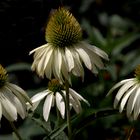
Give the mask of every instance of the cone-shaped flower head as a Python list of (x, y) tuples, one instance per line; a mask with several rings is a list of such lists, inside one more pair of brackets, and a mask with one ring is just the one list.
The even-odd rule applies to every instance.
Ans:
[(47, 42), (47, 44), (41, 46), (31, 51), (30, 54), (35, 53), (34, 56), (34, 61), (32, 65), (32, 70), (36, 70), (39, 76), (44, 77), (45, 74), (47, 78), (52, 79), (52, 75), (57, 79), (62, 82), (64, 82), (64, 78), (70, 82), (70, 75), (71, 73), (77, 76), (84, 78), (84, 69), (82, 65), (83, 63), (90, 70), (94, 73), (98, 73), (97, 67), (99, 69), (105, 68), (104, 67), (104, 63), (103, 65), (102, 59), (108, 60), (108, 56), (105, 52), (98, 48), (94, 46), (90, 45), (83, 41), (82, 40), (82, 31), (80, 26), (78, 22), (75, 18), (67, 9), (63, 8), (59, 8), (59, 9), (53, 11), (49, 18), (47, 26), (45, 32), (45, 38)]
[(0, 64), (0, 121), (2, 117), (2, 115), (9, 121), (13, 121), (17, 120), (18, 113), (23, 120), (26, 117), (27, 113), (27, 109), (26, 102), (30, 102), (30, 100), (25, 91), (18, 86), (14, 84), (10, 83), (9, 83), (7, 79), (8, 75), (5, 69)]
[[(34, 111), (37, 107), (39, 104), (41, 100), (45, 98), (45, 101), (43, 107), (43, 116), (46, 121), (48, 121), (49, 116), (51, 108), (52, 107), (56, 104), (56, 106), (58, 109), (63, 119), (65, 118), (65, 104), (66, 92), (64, 88), (59, 82), (58, 80), (54, 79), (53, 79), (49, 82), (48, 87), (48, 89), (38, 93), (31, 98), (32, 104), (33, 105), (28, 108)], [(83, 101), (88, 104), (88, 101), (87, 101), (80, 95), (75, 91), (73, 89), (69, 88), (69, 94), (70, 106), (73, 107), (76, 112), (77, 113), (81, 113), (79, 112), (83, 110), (82, 109), (80, 101)]]
[(124, 109), (124, 108), (126, 109), (127, 117), (131, 119), (136, 120), (138, 117), (140, 113), (140, 65), (136, 68), (135, 73), (135, 77), (130, 79), (126, 79), (121, 81), (113, 86), (110, 90), (108, 94), (112, 93), (115, 90), (120, 87), (120, 88), (117, 93), (115, 97), (114, 104), (114, 108), (117, 108), (119, 104), (119, 110), (121, 113)]
[(81, 28), (79, 24), (75, 18), (67, 9), (63, 8), (59, 8), (59, 9), (54, 11), (51, 16), (48, 23), (46, 30), (45, 37), (47, 42), (51, 44), (53, 45), (51, 46), (63, 48), (67, 47), (71, 47), (72, 46), (80, 41), (81, 41), (82, 37), (82, 33)]

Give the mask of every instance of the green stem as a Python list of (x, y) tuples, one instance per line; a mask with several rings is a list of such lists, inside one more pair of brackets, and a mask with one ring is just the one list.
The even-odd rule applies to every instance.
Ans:
[(13, 122), (10, 122), (10, 124), (18, 139), (21, 140), (22, 140), (22, 138), (19, 133)]
[(69, 140), (70, 140), (72, 135), (71, 131), (71, 127), (70, 114), (70, 108), (69, 95), (69, 84), (67, 80), (65, 80), (66, 92), (66, 110), (67, 120), (68, 130), (68, 134)]

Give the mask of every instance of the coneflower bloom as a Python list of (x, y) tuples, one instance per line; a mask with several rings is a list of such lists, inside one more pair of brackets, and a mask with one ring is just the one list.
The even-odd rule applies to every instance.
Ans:
[(108, 95), (118, 88), (120, 87), (120, 88), (117, 93), (115, 97), (114, 104), (114, 108), (117, 108), (119, 105), (119, 111), (121, 112), (125, 109), (126, 109), (126, 113), (128, 118), (135, 120), (137, 119), (140, 113), (140, 65), (136, 68), (135, 73), (135, 77), (133, 78), (123, 80), (114, 85), (110, 90), (108, 94)]
[[(66, 111), (65, 104), (66, 92), (64, 88), (56, 79), (52, 79), (49, 83), (48, 85), (48, 89), (38, 93), (31, 98), (32, 106), (29, 105), (29, 109), (31, 109), (33, 111), (37, 108), (41, 100), (43, 100), (45, 97), (45, 101), (43, 107), (43, 116), (46, 122), (47, 121), (48, 121), (49, 116), (51, 108), (52, 107), (56, 104), (56, 106), (58, 109), (60, 113), (62, 118), (64, 119), (65, 117), (65, 109)], [(70, 104), (69, 104), (72, 109), (73, 106), (73, 109), (77, 112), (75, 113), (79, 113), (83, 110), (82, 109), (80, 101), (83, 101), (89, 105), (88, 101), (86, 100), (80, 95), (75, 91), (73, 89), (69, 88), (69, 96)]]
[(84, 63), (85, 66), (94, 73), (96, 74), (98, 73), (98, 69), (103, 69), (104, 65), (102, 59), (108, 60), (108, 56), (104, 51), (100, 49), (95, 46), (89, 44), (84, 41), (82, 41), (82, 31), (80, 26), (78, 22), (72, 14), (66, 9), (63, 7), (53, 11), (48, 22), (45, 32), (45, 38), (47, 43), (31, 51), (30, 54), (34, 53), (34, 61), (32, 65), (32, 70), (37, 72), (38, 76), (44, 77), (45, 74), (48, 79), (52, 79), (52, 76), (59, 80), (59, 81), (64, 82), (64, 78), (70, 82), (70, 75), (71, 73), (75, 75), (84, 79), (84, 69), (82, 65)]
[(17, 120), (18, 113), (23, 120), (26, 117), (27, 113), (27, 107), (26, 103), (29, 102), (31, 103), (29, 98), (25, 91), (23, 89), (16, 85), (8, 82), (7, 79), (8, 74), (7, 73), (5, 69), (0, 65), (0, 121), (2, 117), (2, 115), (9, 121), (13, 121)]

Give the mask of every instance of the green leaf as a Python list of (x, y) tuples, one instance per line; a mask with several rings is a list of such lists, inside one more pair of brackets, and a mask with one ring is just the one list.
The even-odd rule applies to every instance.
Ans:
[(106, 47), (106, 41), (104, 37), (103, 37), (101, 33), (97, 28), (93, 27), (89, 24), (87, 20), (84, 19), (82, 22), (83, 27), (86, 31), (89, 37), (89, 39), (92, 43), (93, 42), (94, 45), (103, 49), (104, 47), (105, 45)]
[(140, 37), (140, 34), (135, 33), (131, 33), (129, 34), (128, 34), (123, 37), (121, 37), (113, 41), (112, 41), (111, 45), (112, 47), (111, 48), (113, 49), (112, 54), (114, 56), (116, 56), (121, 53), (121, 52), (124, 48), (128, 46), (134, 41)]
[(26, 70), (31, 71), (31, 64), (27, 63), (14, 63), (16, 64), (12, 64), (6, 67), (7, 72), (11, 72), (16, 71)]

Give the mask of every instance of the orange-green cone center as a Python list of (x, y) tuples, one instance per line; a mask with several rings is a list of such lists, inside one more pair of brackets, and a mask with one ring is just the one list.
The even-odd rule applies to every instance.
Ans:
[(140, 81), (140, 65), (138, 65), (135, 70), (135, 74), (136, 78)]
[(48, 84), (48, 88), (49, 90), (54, 92), (55, 93), (60, 91), (64, 89), (63, 85), (60, 84), (58, 80), (54, 79), (52, 79)]
[(51, 15), (46, 28), (45, 37), (47, 42), (51, 44), (55, 47), (68, 47), (72, 46), (80, 41), (82, 37), (82, 33), (81, 28), (79, 24), (75, 18), (67, 9), (63, 8), (58, 8), (60, 9), (55, 10)]
[(0, 87), (2, 87), (5, 83), (7, 80), (7, 76), (8, 76), (7, 72), (2, 66), (1, 64), (0, 66)]

